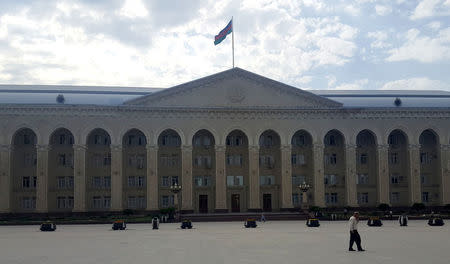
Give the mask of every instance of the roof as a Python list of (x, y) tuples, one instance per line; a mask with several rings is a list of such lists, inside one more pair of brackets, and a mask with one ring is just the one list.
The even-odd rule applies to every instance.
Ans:
[[(128, 101), (132, 101), (159, 91), (167, 93), (174, 88), (178, 89), (187, 83), (170, 88), (132, 87), (100, 86), (80, 86), (58, 85), (0, 85), (0, 104), (62, 104), (57, 102), (58, 95), (64, 96), (64, 104), (75, 105), (102, 105), (115, 106), (122, 105)], [(446, 91), (402, 90), (309, 90), (305, 91), (343, 104), (343, 108), (377, 108), (420, 107), (450, 107), (450, 92)], [(398, 97), (401, 104), (397, 106), (395, 102)], [(257, 78), (266, 78), (256, 74)], [(239, 71), (248, 72), (241, 69)], [(197, 80), (195, 81), (200, 81), (204, 78)], [(278, 82), (268, 79), (272, 82)]]

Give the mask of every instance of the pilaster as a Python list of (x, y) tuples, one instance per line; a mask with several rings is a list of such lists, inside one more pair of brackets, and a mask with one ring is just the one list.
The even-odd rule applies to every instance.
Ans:
[(49, 192), (48, 184), (48, 159), (50, 147), (47, 145), (36, 145), (37, 151), (37, 172), (36, 207), (36, 212), (44, 213), (48, 212), (48, 190)]
[(291, 159), (292, 145), (283, 145), (281, 148), (281, 209), (288, 209), (293, 208), (292, 199), (292, 168)]
[(314, 187), (313, 185), (314, 193), (314, 205), (320, 207), (325, 207), (325, 200), (324, 202), (325, 197), (324, 174), (324, 163), (323, 159), (324, 149), (324, 145), (320, 143), (314, 143), (313, 146), (313, 151), (314, 183)]
[(260, 197), (259, 171), (259, 146), (249, 146), (249, 152), (248, 150), (249, 156), (249, 201), (248, 208), (250, 211), (255, 210), (260, 210), (261, 208), (260, 201), (259, 197)]
[(150, 211), (154, 211), (158, 210), (158, 146), (154, 145), (146, 145), (147, 153), (147, 181), (146, 187), (147, 193), (146, 197), (147, 201), (147, 206), (146, 210)]
[(182, 147), (182, 189), (181, 194), (182, 198), (181, 211), (193, 211), (192, 198), (192, 181), (193, 183), (192, 174), (192, 145), (186, 145)]
[(0, 145), (0, 213), (7, 213), (11, 211), (11, 204), (10, 206), (11, 200), (11, 161), (12, 145)]
[(410, 205), (421, 202), (421, 193), (420, 170), (420, 145), (416, 144), (410, 144), (408, 147), (408, 152), (409, 164), (408, 168), (409, 172), (408, 178), (409, 182), (409, 195), (410, 195), (409, 199)]
[(122, 200), (123, 192), (123, 166), (122, 155), (123, 157), (122, 149), (122, 145), (111, 145), (111, 211), (123, 211), (123, 198)]
[(86, 145), (73, 145), (74, 151), (74, 205), (73, 212), (87, 212), (86, 203), (86, 184), (87, 186), (86, 179)]
[(345, 149), (346, 161), (346, 173), (345, 177), (346, 191), (346, 205), (352, 207), (358, 207), (357, 198), (357, 191), (356, 170), (356, 147), (355, 145), (347, 144)]
[(390, 204), (389, 191), (389, 174), (388, 159), (389, 145), (378, 145), (377, 148), (377, 200), (378, 204)]
[(215, 182), (216, 187), (215, 208), (216, 211), (227, 211), (226, 183), (225, 166), (225, 153), (226, 147), (222, 145), (216, 145), (215, 148), (216, 171)]
[(450, 150), (450, 146), (449, 144), (445, 144), (440, 146), (440, 148), (441, 154), (440, 152), (441, 162), (440, 160), (441, 169), (439, 170), (441, 178), (440, 191), (441, 205), (445, 205), (450, 204)]

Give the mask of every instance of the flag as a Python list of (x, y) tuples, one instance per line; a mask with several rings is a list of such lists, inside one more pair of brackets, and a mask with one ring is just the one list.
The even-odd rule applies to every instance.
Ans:
[(220, 31), (218, 35), (215, 36), (214, 46), (215, 45), (217, 45), (221, 43), (226, 37), (229, 34), (233, 31), (232, 20), (230, 20), (230, 21), (224, 29)]

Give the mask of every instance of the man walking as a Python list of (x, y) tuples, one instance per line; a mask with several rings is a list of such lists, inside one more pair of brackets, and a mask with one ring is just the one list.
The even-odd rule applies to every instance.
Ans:
[(358, 251), (365, 251), (361, 246), (361, 238), (357, 230), (357, 226), (359, 221), (359, 214), (358, 212), (354, 212), (353, 216), (351, 216), (349, 220), (350, 238), (349, 251), (355, 251), (353, 248), (353, 243), (356, 242), (357, 247)]

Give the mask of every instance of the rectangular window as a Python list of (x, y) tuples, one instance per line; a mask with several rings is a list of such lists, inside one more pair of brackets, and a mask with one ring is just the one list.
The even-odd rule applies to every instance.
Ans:
[(137, 208), (142, 208), (140, 209), (146, 208), (146, 201), (145, 196), (138, 196), (137, 199)]
[(360, 164), (367, 164), (368, 162), (368, 155), (365, 153), (364, 153), (360, 155)]
[(304, 175), (293, 175), (292, 178), (292, 184), (293, 186), (297, 186), (303, 183), (306, 179)]
[(169, 206), (169, 196), (162, 196), (161, 202), (161, 206), (164, 208), (170, 207)]
[(199, 187), (202, 186), (203, 186), (203, 177), (201, 176), (196, 176), (194, 179), (194, 185)]
[(100, 188), (102, 187), (101, 178), (102, 177), (94, 177), (93, 180), (93, 187), (96, 188)]
[(424, 153), (420, 153), (420, 160), (421, 164), (430, 164), (431, 162), (431, 157), (428, 152), (422, 152)]
[(25, 188), (30, 188), (31, 186), (30, 177), (26, 176), (22, 177), (22, 187)]
[(178, 177), (179, 176), (172, 176), (171, 179), (171, 184), (172, 186), (176, 184), (178, 185), (179, 184)]
[(66, 160), (66, 167), (72, 167), (73, 169), (73, 156), (72, 154), (68, 154)]
[(137, 169), (143, 169), (145, 166), (145, 156), (143, 155), (138, 155), (137, 158)]
[(144, 187), (145, 185), (145, 176), (138, 176), (137, 179), (137, 186), (140, 187)]
[(398, 162), (398, 153), (394, 152), (393, 153), (389, 153), (389, 164), (397, 164)]
[(163, 176), (162, 178), (162, 182), (161, 184), (163, 187), (167, 187), (171, 186), (169, 184), (169, 176)]
[(72, 188), (74, 187), (74, 178), (73, 176), (69, 176), (68, 179), (67, 184), (67, 188), (71, 189)]
[(69, 208), (73, 208), (74, 206), (74, 198), (73, 196), (69, 196), (67, 200), (67, 207)]
[(103, 165), (106, 166), (110, 166), (111, 164), (111, 154), (109, 153), (105, 155), (103, 159)]
[(292, 201), (294, 206), (296, 206), (300, 205), (299, 198), (299, 194), (297, 193), (293, 193), (292, 196)]
[(368, 174), (358, 174), (357, 180), (357, 184), (361, 185), (364, 184), (368, 184), (369, 182)]
[(428, 203), (429, 201), (429, 193), (427, 192), (422, 192), (422, 203)]
[(104, 176), (104, 188), (110, 188), (111, 186), (111, 178), (110, 176), (106, 176), (105, 178)]
[(399, 182), (399, 175), (397, 174), (392, 174), (391, 177), (391, 183), (394, 184), (398, 184)]
[(128, 199), (128, 208), (136, 208), (136, 197), (134, 196), (129, 196)]
[(364, 193), (359, 193), (357, 194), (358, 204), (368, 204), (369, 202), (368, 193), (366, 192)]
[(391, 203), (398, 203), (400, 200), (400, 196), (399, 192), (392, 192), (391, 194), (390, 201), (391, 199)]
[(94, 196), (93, 199), (93, 208), (98, 209), (102, 208), (102, 204), (101, 197), (99, 196)]
[(36, 188), (37, 186), (37, 176), (33, 176), (32, 179), (31, 186), (32, 188)]
[(337, 204), (338, 202), (338, 198), (337, 193), (331, 193), (330, 199), (330, 203), (333, 204)]
[(234, 184), (234, 176), (227, 176), (227, 186), (233, 186)]
[(64, 154), (58, 154), (58, 166), (65, 166), (66, 164), (66, 155)]
[(128, 187), (135, 187), (136, 185), (136, 177), (134, 176), (129, 176), (128, 179)]
[(260, 176), (260, 185), (274, 185), (275, 183), (275, 177), (272, 175), (267, 175), (265, 176)]
[(304, 165), (305, 163), (305, 156), (301, 154), (292, 154), (291, 159), (292, 165), (295, 166)]
[(58, 178), (58, 187), (59, 189), (63, 189), (66, 188), (66, 177), (61, 176), (59, 177)]
[(99, 155), (97, 154), (93, 156), (93, 167), (96, 168), (101, 168), (102, 166), (102, 157)]
[(325, 174), (324, 177), (325, 175), (324, 179), (324, 183), (329, 185), (336, 185), (337, 183), (337, 176), (333, 174)]
[(111, 197), (109, 196), (105, 196), (103, 200), (103, 208), (110, 208), (111, 206)]
[(66, 197), (57, 197), (57, 207), (58, 209), (62, 209), (66, 208)]
[(208, 169), (212, 168), (211, 156), (205, 156), (204, 159), (204, 163), (207, 169), (208, 167)]

